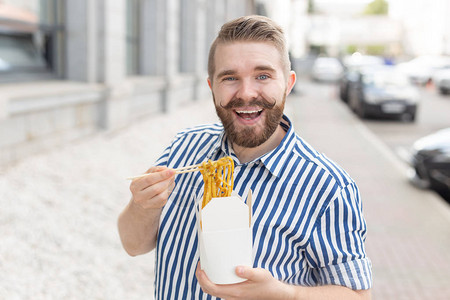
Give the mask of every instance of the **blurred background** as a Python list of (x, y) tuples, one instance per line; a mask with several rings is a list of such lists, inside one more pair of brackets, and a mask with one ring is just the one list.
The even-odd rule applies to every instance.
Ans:
[(130, 197), (125, 177), (143, 172), (158, 156), (177, 131), (184, 127), (217, 120), (211, 102), (206, 69), (209, 46), (223, 23), (238, 16), (256, 14), (270, 16), (283, 27), (287, 36), (292, 67), (297, 72), (298, 82), (286, 108), (300, 134), (351, 172), (360, 185), (369, 227), (368, 252), (374, 263), (374, 299), (450, 299), (450, 288), (445, 282), (450, 274), (450, 51), (450, 0), (89, 0), (0, 0), (0, 237), (0, 299), (140, 299), (152, 296), (153, 255), (129, 259), (121, 248), (115, 224), (118, 214)]

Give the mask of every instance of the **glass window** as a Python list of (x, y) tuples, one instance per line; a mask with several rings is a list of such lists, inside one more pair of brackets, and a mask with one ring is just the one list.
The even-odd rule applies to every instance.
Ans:
[(141, 0), (129, 0), (125, 2), (127, 6), (126, 25), (126, 59), (127, 75), (135, 75), (140, 74), (139, 66), (140, 58), (139, 59), (140, 53), (139, 49), (140, 47), (140, 20), (141, 4)]
[(368, 85), (381, 88), (382, 87), (387, 87), (391, 86), (404, 87), (410, 85), (410, 83), (406, 75), (392, 70), (390, 71), (382, 71), (376, 72), (372, 74), (368, 74), (364, 76), (363, 81), (365, 85)]
[(64, 66), (63, 62), (64, 44), (63, 37), (64, 39), (63, 23), (64, 17), (64, 1), (56, 0), (24, 0), (20, 1), (8, 0), (3, 0), (0, 5), (0, 82), (32, 80), (53, 77), (63, 77)]
[(193, 51), (195, 49), (195, 45), (192, 44), (195, 43), (195, 20), (192, 19), (193, 9), (195, 4), (191, 1), (187, 0), (181, 0), (180, 4), (179, 17), (179, 71), (182, 73), (186, 73), (193, 72), (195, 68), (194, 64), (195, 62), (195, 57)]
[(0, 34), (0, 71), (6, 72), (7, 71), (34, 71), (45, 70), (46, 66), (45, 60), (35, 45), (33, 39), (33, 35), (28, 33), (15, 33), (13, 34)]

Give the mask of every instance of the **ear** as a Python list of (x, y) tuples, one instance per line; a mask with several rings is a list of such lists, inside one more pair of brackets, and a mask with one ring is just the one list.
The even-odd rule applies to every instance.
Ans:
[(208, 77), (207, 79), (208, 85), (212, 91), (212, 84), (210, 78)]
[(289, 73), (287, 82), (286, 95), (289, 95), (293, 88), (296, 81), (296, 75), (295, 71), (292, 71), (292, 69)]

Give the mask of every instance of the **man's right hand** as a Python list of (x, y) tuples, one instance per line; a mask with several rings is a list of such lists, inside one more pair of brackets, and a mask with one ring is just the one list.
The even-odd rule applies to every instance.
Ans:
[(155, 248), (160, 215), (163, 207), (167, 202), (174, 185), (175, 170), (165, 167), (160, 166), (153, 167), (148, 170), (149, 175), (132, 181), (130, 185), (130, 189), (132, 193), (132, 199), (119, 216), (118, 223), (119, 234), (125, 250), (132, 256), (143, 254), (148, 252)]
[(162, 166), (151, 167), (147, 172), (149, 175), (132, 181), (130, 188), (133, 198), (133, 203), (138, 205), (145, 209), (155, 209), (162, 208), (166, 203), (170, 194), (174, 187), (175, 170)]

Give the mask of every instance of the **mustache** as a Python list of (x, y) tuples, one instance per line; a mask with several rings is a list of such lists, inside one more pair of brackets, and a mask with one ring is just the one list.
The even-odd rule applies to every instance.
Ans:
[(224, 109), (229, 109), (242, 107), (247, 106), (257, 106), (266, 109), (271, 109), (275, 107), (276, 103), (275, 99), (271, 102), (266, 99), (261, 97), (261, 98), (254, 99), (248, 103), (242, 99), (240, 98), (233, 98), (230, 102), (225, 105), (223, 105), (220, 101), (219, 105)]

